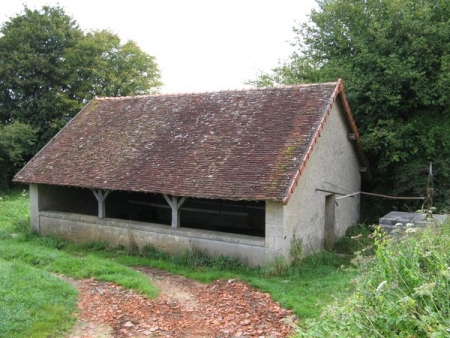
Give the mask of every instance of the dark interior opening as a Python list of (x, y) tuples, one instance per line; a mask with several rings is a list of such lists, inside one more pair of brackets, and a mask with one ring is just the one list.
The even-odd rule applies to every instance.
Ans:
[(64, 212), (96, 216), (98, 213), (98, 205), (95, 197), (91, 190), (79, 188), (59, 186), (39, 185), (39, 211), (53, 211)]
[[(237, 201), (188, 198), (181, 208), (180, 215), (181, 227), (185, 227), (265, 237), (265, 201)], [(164, 224), (170, 226), (171, 222), (171, 209), (164, 197), (160, 194), (129, 192), (111, 191), (107, 197), (105, 205), (106, 217), (127, 220)], [(56, 211), (96, 216), (98, 212), (98, 203), (92, 191), (87, 189), (68, 187), (40, 185), (39, 189), (40, 211)]]
[[(181, 208), (180, 215), (181, 227), (185, 227), (257, 236), (265, 236), (265, 201), (236, 201), (188, 198)], [(171, 209), (169, 205), (162, 195), (158, 194), (123, 192), (114, 192), (109, 195), (106, 201), (106, 213), (107, 217), (171, 225)]]

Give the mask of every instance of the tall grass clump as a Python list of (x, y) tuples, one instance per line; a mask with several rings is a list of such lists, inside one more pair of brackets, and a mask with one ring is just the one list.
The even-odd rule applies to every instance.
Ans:
[(425, 228), (407, 228), (405, 232), (388, 235), (378, 228), (375, 232), (375, 254), (372, 258), (358, 254), (355, 263), (361, 271), (355, 283), (355, 292), (342, 303), (330, 306), (321, 317), (307, 322), (301, 329), (298, 337), (448, 337), (450, 333), (450, 224), (442, 225), (432, 225)]

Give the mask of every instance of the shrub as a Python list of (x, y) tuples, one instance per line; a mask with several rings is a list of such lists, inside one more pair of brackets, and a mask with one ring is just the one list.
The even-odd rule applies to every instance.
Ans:
[(370, 227), (364, 224), (360, 224), (348, 228), (344, 236), (336, 241), (334, 248), (336, 252), (344, 254), (353, 254), (366, 248), (371, 246), (373, 243), (372, 232), (373, 234), (374, 227)]
[(388, 236), (380, 228), (375, 231), (376, 254), (372, 258), (359, 255), (355, 261), (361, 271), (360, 276), (355, 282), (356, 288), (354, 294), (347, 299), (343, 305), (336, 304), (327, 309), (324, 316), (319, 320), (307, 322), (298, 336), (313, 337), (357, 337), (361, 336), (374, 337), (441, 337), (448, 336), (450, 327), (450, 268), (450, 229), (448, 224), (444, 226), (430, 226), (424, 229), (416, 229), (408, 231), (394, 239)]

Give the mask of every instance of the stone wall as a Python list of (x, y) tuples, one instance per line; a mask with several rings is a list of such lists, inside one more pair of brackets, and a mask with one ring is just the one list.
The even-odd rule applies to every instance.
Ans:
[[(351, 142), (347, 137), (348, 133), (344, 118), (341, 113), (337, 104), (335, 103), (326, 123), (306, 165), (305, 170), (300, 177), (298, 185), (285, 208), (285, 229), (287, 237), (302, 241), (305, 254), (315, 252), (324, 248), (326, 216), (326, 196), (333, 194), (321, 191), (322, 190), (333, 191), (336, 198), (346, 194), (360, 191), (361, 183), (361, 176), (359, 170), (359, 164)], [(359, 222), (360, 202), (359, 194), (355, 196), (339, 200), (334, 208), (334, 237), (338, 238), (344, 235), (347, 228)]]
[[(270, 260), (278, 256), (289, 258), (291, 245), (295, 241), (300, 241), (305, 255), (322, 250), (325, 246), (325, 237), (330, 242), (344, 235), (347, 228), (359, 222), (360, 202), (359, 195), (339, 200), (335, 204), (334, 199), (347, 194), (360, 191), (361, 177), (359, 170), (359, 164), (350, 140), (348, 140), (346, 123), (336, 102), (335, 103), (322, 132), (312, 152), (295, 190), (287, 204), (272, 202), (266, 202), (266, 259)], [(327, 195), (329, 204), (334, 202), (334, 208), (326, 207)], [(325, 234), (326, 222), (331, 232)], [(326, 190), (332, 193), (324, 192), (320, 190)]]
[(265, 243), (264, 238), (187, 228), (175, 228), (165, 225), (105, 218), (101, 219), (95, 216), (82, 215), (57, 212), (44, 212), (39, 212), (39, 230), (42, 235), (51, 235), (76, 242), (99, 241), (106, 241), (112, 246), (122, 245), (127, 246), (136, 245), (140, 248), (149, 243), (158, 249), (170, 253), (178, 253), (186, 249), (191, 250), (195, 249), (200, 250), (213, 257), (223, 255), (239, 259), (243, 263), (251, 266), (264, 265), (264, 251)]

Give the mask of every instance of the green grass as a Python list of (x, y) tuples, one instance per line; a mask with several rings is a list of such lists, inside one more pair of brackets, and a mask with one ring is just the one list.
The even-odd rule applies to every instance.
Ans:
[[(336, 300), (344, 299), (351, 291), (351, 280), (354, 276), (354, 270), (339, 268), (349, 261), (329, 252), (321, 253), (308, 258), (300, 263), (282, 270), (262, 268), (253, 268), (247, 267), (228, 257), (210, 258), (200, 252), (185, 252), (175, 257), (159, 252), (150, 246), (140, 251), (122, 248), (108, 248), (106, 242), (92, 242), (80, 245), (53, 238), (37, 236), (29, 232), (28, 196), (24, 193), (16, 192), (8, 195), (3, 195), (0, 204), (0, 269), (12, 269), (12, 266), (21, 268), (24, 275), (38, 274), (47, 277), (50, 283), (64, 283), (51, 276), (51, 273), (63, 274), (75, 278), (86, 278), (93, 277), (100, 280), (111, 281), (146, 294), (152, 298), (157, 292), (144, 276), (131, 267), (144, 266), (162, 269), (172, 273), (182, 275), (203, 282), (210, 282), (217, 279), (240, 279), (261, 290), (268, 293), (283, 306), (294, 311), (301, 318), (318, 318), (324, 307)], [(63, 330), (67, 327), (54, 319), (50, 313), (40, 316), (31, 316), (28, 324), (23, 323), (21, 333), (17, 333), (17, 337), (30, 337), (28, 328), (40, 325), (52, 327), (57, 332)], [(55, 300), (55, 312), (70, 313), (75, 305), (75, 299), (68, 297), (66, 301), (59, 303)], [(23, 304), (33, 313), (41, 313), (39, 305), (27, 301), (25, 296)], [(56, 287), (50, 286), (42, 290), (43, 298), (53, 299)], [(6, 287), (0, 285), (2, 292), (16, 293), (14, 283), (5, 283)], [(22, 283), (25, 292), (32, 292), (37, 283)], [(10, 309), (8, 304), (8, 312), (21, 312)]]
[(286, 308), (293, 310), (300, 319), (319, 317), (324, 307), (336, 300), (343, 300), (351, 291), (351, 280), (354, 276), (355, 271), (349, 268), (341, 268), (342, 265), (349, 264), (347, 260), (329, 252), (323, 252), (307, 258), (298, 267), (290, 267), (286, 276), (282, 277), (262, 278), (255, 278), (248, 280), (252, 285), (257, 287), (263, 291), (269, 293)]
[(29, 212), (28, 197), (26, 193), (15, 192), (8, 195), (1, 195), (0, 208), (0, 337), (46, 337), (63, 332), (74, 322), (73, 312), (76, 308), (76, 291), (66, 283), (51, 274), (61, 274), (75, 278), (86, 278), (93, 277), (99, 280), (110, 281), (145, 294), (150, 297), (156, 296), (158, 292), (145, 276), (140, 273), (121, 264), (83, 251), (80, 246), (77, 251), (72, 253), (64, 252), (63, 247), (71, 245), (58, 239), (39, 237), (29, 232)]
[(0, 258), (9, 261), (20, 262), (40, 269), (44, 271), (62, 274), (75, 278), (88, 278), (93, 277), (99, 280), (114, 282), (128, 288), (136, 290), (145, 294), (151, 297), (155, 297), (158, 293), (156, 289), (149, 283), (147, 278), (140, 273), (115, 262), (90, 254), (84, 255), (81, 251), (77, 257), (60, 250), (46, 247), (39, 244), (39, 240), (22, 241), (14, 239), (12, 240), (4, 240), (0, 248)]
[(77, 292), (73, 287), (55, 277), (22, 263), (0, 260), (0, 337), (48, 337), (60, 333), (71, 326), (74, 321), (72, 314), (76, 309), (76, 300)]
[(29, 205), (28, 194), (24, 192), (15, 191), (9, 194), (0, 193), (0, 240), (4, 238), (9, 238), (14, 229), (22, 228), (26, 227), (29, 223)]

